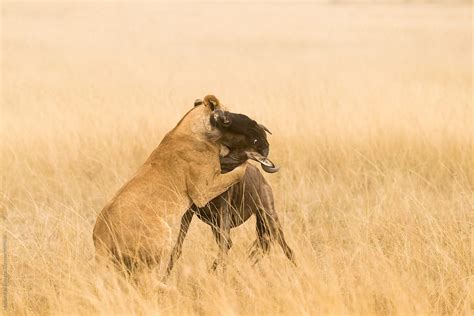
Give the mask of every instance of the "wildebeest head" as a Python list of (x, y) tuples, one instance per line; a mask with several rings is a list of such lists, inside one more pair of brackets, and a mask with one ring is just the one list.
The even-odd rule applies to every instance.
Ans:
[(210, 116), (210, 123), (212, 127), (216, 128), (221, 132), (219, 142), (230, 150), (228, 154), (221, 158), (221, 169), (225, 172), (233, 169), (250, 158), (261, 163), (263, 169), (267, 172), (275, 172), (279, 170), (268, 158), (269, 148), (266, 132), (271, 134), (269, 130), (264, 126), (251, 119), (247, 115), (233, 113), (221, 110), (221, 105), (218, 99), (212, 95), (207, 95), (203, 100), (197, 99), (194, 103), (195, 107), (203, 105), (209, 108), (212, 112)]
[(221, 159), (221, 166), (223, 171), (228, 171), (243, 163), (248, 159), (252, 159), (259, 162), (264, 170), (271, 173), (278, 171), (279, 168), (275, 166), (273, 162), (268, 159), (269, 149), (266, 132), (271, 134), (269, 130), (264, 126), (251, 119), (245, 115), (219, 110), (215, 110), (210, 119), (211, 125), (218, 128), (224, 132), (220, 140), (221, 144), (227, 146), (230, 150), (229, 154)]

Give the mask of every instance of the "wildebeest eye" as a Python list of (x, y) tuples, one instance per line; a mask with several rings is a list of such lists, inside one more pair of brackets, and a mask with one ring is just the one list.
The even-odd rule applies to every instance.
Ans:
[(253, 142), (255, 144), (259, 143), (258, 142), (258, 139), (254, 139)]

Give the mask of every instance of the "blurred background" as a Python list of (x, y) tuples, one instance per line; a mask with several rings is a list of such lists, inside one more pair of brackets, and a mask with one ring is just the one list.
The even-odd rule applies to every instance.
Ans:
[[(9, 273), (8, 310), (17, 314), (50, 313), (218, 314), (293, 314), (338, 313), (370, 314), (413, 313), (457, 314), (469, 311), (468, 292), (472, 272), (471, 251), (473, 170), (472, 163), (472, 5), (470, 1), (334, 1), (107, 2), (2, 2), (1, 17), (1, 209), (6, 219), (2, 225), (9, 238)], [(206, 271), (217, 251), (209, 227), (194, 219), (172, 282), (178, 293), (141, 292), (109, 271), (103, 271), (93, 264), (92, 230), (97, 214), (198, 98), (214, 93), (230, 110), (246, 114), (270, 128), (271, 159), (283, 167), (279, 173), (265, 176), (272, 185), (285, 234), (296, 253), (298, 268), (293, 270), (277, 247), (258, 267), (250, 267), (245, 252), (255, 237), (254, 219), (232, 232), (234, 246), (230, 253), (230, 267), (225, 274), (211, 275)]]

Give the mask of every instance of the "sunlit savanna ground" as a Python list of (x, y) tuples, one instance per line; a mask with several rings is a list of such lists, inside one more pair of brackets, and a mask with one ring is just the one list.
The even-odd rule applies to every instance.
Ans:
[[(472, 18), (470, 5), (393, 4), (383, 5), (251, 3), (123, 4), (104, 3), (64, 4), (57, 3), (4, 3), (2, 8), (1, 189), (0, 202), (8, 238), (8, 311), (17, 314), (116, 313), (120, 314), (229, 315), (348, 313), (361, 314), (470, 313), (469, 291), (472, 284), (473, 171), (472, 166)], [(295, 251), (298, 267), (293, 269), (277, 247), (255, 267), (250, 266), (246, 251), (255, 237), (254, 219), (232, 232), (233, 244), (226, 273), (210, 274), (208, 270), (217, 250), (210, 229), (195, 218), (182, 254), (169, 283), (178, 290), (154, 294), (135, 288), (117, 275), (93, 264), (92, 229), (98, 212), (195, 101), (210, 92), (216, 95), (233, 111), (247, 114), (270, 128), (271, 159), (283, 167), (279, 173), (266, 176), (274, 190), (277, 206), (289, 243)]]

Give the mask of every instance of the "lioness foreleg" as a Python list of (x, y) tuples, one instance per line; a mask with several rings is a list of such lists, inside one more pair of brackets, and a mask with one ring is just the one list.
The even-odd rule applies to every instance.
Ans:
[(246, 167), (246, 162), (228, 173), (222, 174), (220, 172), (216, 174), (210, 179), (204, 175), (196, 174), (193, 176), (194, 182), (189, 186), (188, 191), (190, 197), (195, 205), (200, 208), (204, 207), (208, 202), (226, 191), (233, 185), (241, 180), (245, 173)]

